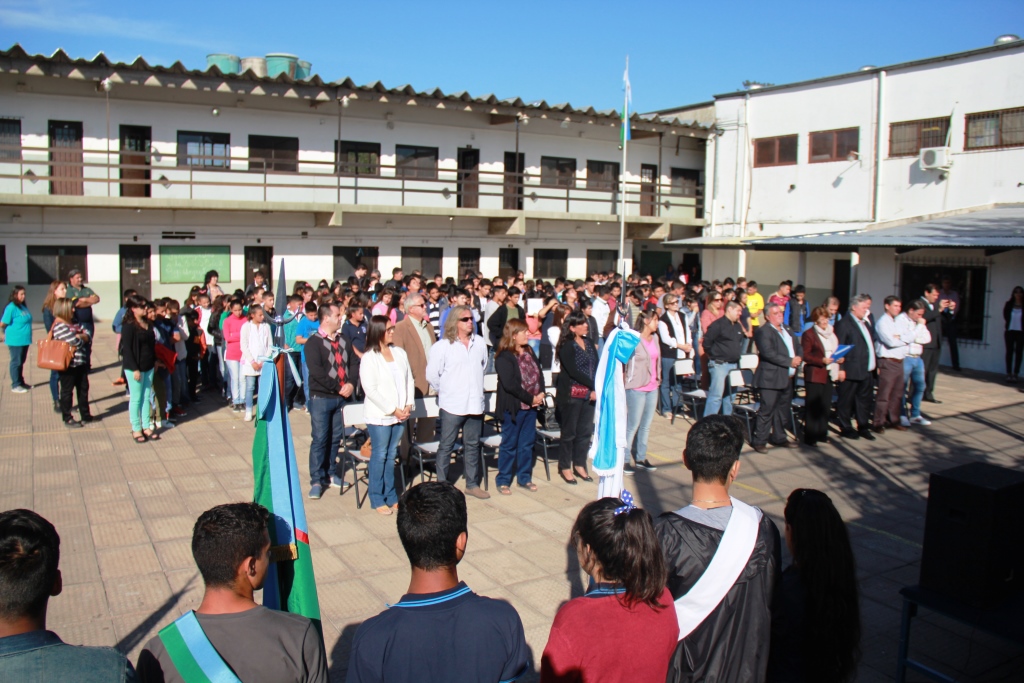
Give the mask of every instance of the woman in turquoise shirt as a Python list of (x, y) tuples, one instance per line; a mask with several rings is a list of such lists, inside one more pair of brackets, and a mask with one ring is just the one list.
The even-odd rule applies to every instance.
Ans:
[(27, 393), (29, 389), (23, 375), (23, 370), (32, 341), (32, 315), (25, 303), (26, 297), (25, 287), (15, 286), (10, 294), (9, 301), (0, 320), (0, 336), (9, 348), (10, 356), (10, 363), (9, 374), (12, 384), (12, 392), (17, 393)]

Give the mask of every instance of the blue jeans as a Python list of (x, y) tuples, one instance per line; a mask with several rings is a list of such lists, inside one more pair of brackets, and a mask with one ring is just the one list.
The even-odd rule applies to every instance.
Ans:
[[(909, 390), (911, 381), (913, 385), (913, 392), (910, 396), (911, 404), (911, 417), (921, 417), (921, 401), (925, 392), (925, 367), (922, 357), (905, 357), (903, 361), (904, 379), (905, 384), (904, 397)], [(905, 414), (906, 406), (905, 398), (901, 403), (901, 414)]]
[(244, 380), (241, 373), (241, 361), (225, 360), (228, 373), (228, 396), (234, 405), (238, 405), (244, 403)]
[(181, 356), (176, 364), (174, 374), (172, 378), (173, 388), (173, 403), (180, 406), (185, 403), (188, 394), (187, 389), (187, 382), (188, 370), (187, 359)]
[(311, 396), (309, 386), (309, 375), (308, 366), (303, 359), (301, 362), (301, 371), (304, 385), (303, 388), (305, 400), (305, 404), (308, 409)]
[[(648, 439), (658, 397), (658, 391), (648, 391), (626, 390), (627, 414), (627, 430), (626, 437), (627, 447), (631, 450), (635, 462), (642, 462), (646, 460)], [(635, 449), (633, 446), (635, 437)]]
[(447, 480), (451, 456), (459, 431), (462, 430), (463, 444), (464, 473), (467, 489), (478, 487), (482, 479), (482, 471), (480, 449), (480, 438), (483, 422), (483, 415), (458, 415), (439, 409), (441, 429), (435, 461), (438, 482)]
[(10, 358), (9, 375), (12, 385), (12, 389), (21, 386), (27, 386), (23, 374), (23, 368), (27, 358), (29, 346), (9, 346)]
[(400, 422), (393, 425), (382, 426), (370, 424), (366, 425), (371, 441), (371, 455), (369, 465), (369, 476), (368, 487), (371, 507), (376, 508), (397, 504), (398, 497), (395, 488), (394, 470), (398, 450), (407, 423)]
[(259, 377), (255, 376), (247, 376), (244, 377), (245, 385), (245, 407), (247, 412), (252, 412), (253, 408), (253, 398)]
[(731, 371), (738, 368), (738, 363), (728, 363), (711, 360), (709, 364), (710, 376), (710, 385), (705, 406), (704, 417), (718, 414), (720, 408), (723, 415), (732, 415), (733, 392), (731, 387), (727, 387), (728, 376)]
[(536, 439), (537, 409), (524, 409), (520, 409), (514, 418), (505, 410), (503, 417), (498, 463), (498, 473), (494, 482), (499, 486), (510, 486), (514, 473), (519, 486), (525, 486), (532, 482), (532, 471), (534, 463), (534, 446)]
[(662, 378), (659, 392), (660, 396), (660, 411), (665, 414), (670, 413), (675, 405), (680, 393), (677, 380), (675, 376), (674, 367), (675, 360), (670, 358), (661, 358)]
[(49, 381), (49, 386), (53, 400), (55, 401), (59, 401), (59, 373), (55, 371), (51, 370)]
[(345, 400), (340, 396), (334, 397), (313, 396), (308, 403), (310, 414), (312, 440), (309, 452), (310, 483), (327, 486), (336, 473), (339, 447), (344, 434), (343, 407)]
[(140, 381), (135, 381), (133, 371), (125, 369), (124, 374), (127, 382), (129, 393), (129, 418), (133, 432), (139, 432), (143, 430), (152, 428), (151, 406), (152, 382), (154, 373), (153, 369), (140, 373)]

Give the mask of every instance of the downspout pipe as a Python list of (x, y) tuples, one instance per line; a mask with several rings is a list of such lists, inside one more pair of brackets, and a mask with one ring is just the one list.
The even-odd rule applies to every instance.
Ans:
[(877, 223), (881, 221), (881, 190), (883, 179), (883, 146), (884, 132), (886, 127), (884, 113), (885, 78), (886, 74), (885, 70), (881, 70), (877, 73), (876, 88), (877, 111), (876, 116), (876, 130), (872, 208), (872, 222)]

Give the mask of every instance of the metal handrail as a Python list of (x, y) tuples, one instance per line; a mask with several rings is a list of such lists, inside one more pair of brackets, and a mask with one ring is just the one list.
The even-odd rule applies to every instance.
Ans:
[[(159, 187), (165, 190), (177, 185), (188, 185), (190, 198), (194, 197), (193, 188), (262, 188), (263, 201), (267, 201), (268, 191), (289, 190), (335, 190), (340, 204), (343, 191), (354, 191), (354, 203), (359, 204), (359, 190), (400, 194), (400, 205), (405, 205), (406, 195), (442, 195), (445, 200), (475, 197), (479, 200), (486, 198), (520, 201), (556, 200), (564, 203), (568, 213), (572, 204), (597, 205), (610, 213), (618, 213), (620, 185), (617, 181), (611, 189), (601, 178), (603, 187), (586, 187), (586, 177), (573, 177), (570, 183), (544, 183), (541, 174), (452, 168), (437, 166), (432, 177), (418, 177), (422, 169), (405, 167), (396, 164), (348, 162), (299, 158), (292, 160), (244, 156), (165, 153), (160, 151), (139, 151), (78, 148), (0, 145), (0, 180), (19, 180), (22, 195), (25, 180), (90, 184)], [(626, 214), (638, 215), (629, 208), (642, 207), (641, 215), (658, 215), (673, 202), (678, 206), (701, 208), (702, 196), (699, 187), (696, 198), (673, 194), (672, 183), (626, 180)], [(123, 171), (150, 173), (150, 178), (122, 178)], [(346, 167), (357, 170), (368, 166), (376, 169), (375, 175), (346, 172)], [(222, 166), (179, 163), (179, 158), (195, 161), (226, 164)], [(78, 169), (78, 174), (58, 175), (56, 169)], [(52, 159), (54, 153), (71, 156), (80, 155), (80, 159)], [(271, 167), (284, 162), (298, 170), (280, 170)], [(169, 178), (166, 173), (188, 172), (188, 178)], [(143, 162), (123, 163), (124, 156), (141, 157)], [(468, 192), (460, 186), (465, 182), (475, 185), (475, 192)], [(7, 172), (4, 166), (18, 164), (18, 174)], [(196, 173), (215, 173), (222, 178), (197, 177)], [(18, 152), (18, 159), (3, 158), (6, 151)], [(242, 181), (254, 175), (262, 175), (262, 182)], [(332, 179), (331, 185), (317, 184), (317, 179)], [(93, 176), (86, 169), (107, 171)], [(37, 172), (38, 167), (47, 167), (46, 174)], [(249, 169), (254, 161), (263, 168)], [(279, 182), (290, 176), (295, 182)]]

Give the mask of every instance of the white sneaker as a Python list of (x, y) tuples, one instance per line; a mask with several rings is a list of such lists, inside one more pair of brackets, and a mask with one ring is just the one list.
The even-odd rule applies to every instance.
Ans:
[(12, 392), (20, 394), (29, 393), (29, 389), (27, 387), (23, 386), (20, 386), (12, 388)]
[(928, 426), (932, 424), (932, 422), (922, 416), (918, 416), (920, 417), (915, 417), (910, 419), (910, 423), (919, 425), (924, 426)]
[(253, 420), (253, 416), (251, 410), (247, 410), (244, 415), (244, 421), (248, 422)]
[(905, 415), (901, 415), (900, 418), (900, 422), (901, 426), (905, 427), (909, 427), (911, 426), (911, 422)]

